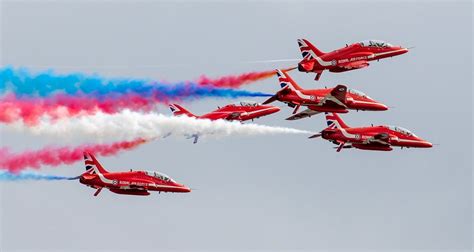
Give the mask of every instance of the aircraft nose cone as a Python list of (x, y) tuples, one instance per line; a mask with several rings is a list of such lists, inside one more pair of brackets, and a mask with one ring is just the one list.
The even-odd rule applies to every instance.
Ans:
[(400, 46), (394, 46), (389, 49), (388, 54), (391, 57), (396, 56), (407, 53), (409, 50), (409, 48), (405, 48)]
[(433, 144), (427, 141), (423, 141), (421, 144), (421, 147), (425, 148), (429, 148), (433, 147)]
[(272, 112), (270, 113), (275, 113), (280, 111), (280, 108), (278, 107), (273, 107), (270, 111)]
[(399, 46), (401, 47), (395, 48), (393, 48), (394, 54), (395, 55), (399, 55), (407, 53), (409, 50), (410, 49), (406, 48)]
[(375, 102), (377, 101), (372, 101), (371, 103), (366, 105), (368, 110), (379, 111), (384, 111), (388, 110), (388, 107), (385, 105), (381, 103)]
[(265, 106), (258, 110), (257, 112), (260, 112), (260, 114), (267, 115), (275, 113), (280, 111), (280, 108), (275, 106), (268, 105), (266, 106)]
[(183, 187), (183, 191), (186, 192), (191, 192), (192, 190), (191, 189), (187, 187)]
[(434, 145), (430, 142), (420, 138), (416, 138), (415, 143), (414, 141), (413, 147), (424, 148), (432, 148), (433, 146)]
[(379, 103), (377, 105), (376, 103), (376, 108), (381, 111), (385, 111), (389, 109), (388, 108), (386, 105)]

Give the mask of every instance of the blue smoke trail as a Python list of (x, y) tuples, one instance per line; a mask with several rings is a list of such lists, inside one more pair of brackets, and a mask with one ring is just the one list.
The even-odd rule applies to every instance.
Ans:
[(127, 94), (131, 93), (138, 94), (144, 97), (161, 97), (167, 99), (171, 99), (203, 97), (224, 97), (229, 98), (271, 96), (270, 94), (224, 88), (218, 88), (211, 86), (203, 86), (193, 82), (184, 82), (173, 84), (162, 83), (150, 80), (140, 79), (107, 79), (97, 75), (86, 75), (79, 73), (66, 74), (64, 75), (56, 74), (51, 70), (34, 74), (24, 68), (5, 67), (0, 69), (0, 94), (10, 91), (14, 93), (18, 96), (37, 97), (46, 97), (60, 92), (70, 95), (89, 95), (100, 98), (113, 94)]
[(32, 172), (25, 172), (13, 173), (6, 171), (0, 171), (0, 181), (12, 181), (33, 180), (50, 180), (48, 181), (55, 180), (70, 180), (77, 179), (77, 177), (69, 177), (50, 175), (43, 174)]

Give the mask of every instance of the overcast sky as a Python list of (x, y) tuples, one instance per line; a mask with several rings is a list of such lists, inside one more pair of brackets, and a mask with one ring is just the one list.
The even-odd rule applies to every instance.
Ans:
[[(472, 197), (471, 187), (472, 147), (472, 7), (471, 1), (421, 2), (269, 2), (222, 3), (218, 2), (94, 1), (2, 1), (1, 6), (1, 61), (3, 65), (25, 66), (37, 71), (53, 67), (63, 73), (74, 71), (99, 74), (110, 77), (137, 77), (161, 80), (192, 80), (203, 74), (214, 76), (287, 66), (291, 63), (248, 64), (244, 61), (300, 58), (296, 38), (307, 38), (323, 51), (329, 51), (360, 40), (377, 39), (415, 48), (405, 55), (372, 63), (369, 68), (341, 74), (324, 73), (319, 82), (313, 81), (314, 75), (294, 71), (290, 74), (304, 89), (347, 84), (390, 106), (390, 110), (383, 112), (353, 112), (341, 116), (351, 127), (374, 123), (399, 125), (436, 144), (432, 149), (396, 149), (388, 153), (351, 150), (336, 153), (332, 144), (321, 140), (309, 140), (303, 135), (232, 137), (215, 140), (205, 139), (195, 146), (185, 139), (169, 138), (151, 143), (114, 157), (99, 158), (103, 165), (112, 172), (133, 169), (158, 170), (197, 190), (187, 194), (153, 194), (148, 197), (122, 196), (104, 190), (97, 199), (91, 195), (95, 192), (75, 181), (59, 182), (15, 182), (1, 184), (0, 251), (75, 251), (87, 249), (92, 251), (227, 250), (231, 251), (290, 249), (316, 250), (373, 249), (377, 250), (418, 249), (438, 250), (451, 249), (467, 250), (471, 247)], [(314, 131), (322, 130), (325, 125), (322, 115), (298, 121), (284, 121), (293, 109), (278, 104), (282, 112), (255, 121), (260, 124), (285, 126)], [(47, 144), (66, 145), (60, 138), (45, 138), (1, 132), (1, 146), (9, 146), (15, 150), (38, 149)], [(199, 115), (237, 100), (207, 99), (183, 104)], [(60, 175), (77, 175), (84, 170), (82, 162), (43, 170)], [(251, 90), (273, 93), (279, 88), (276, 77), (244, 87)], [(168, 108), (163, 106), (159, 111), (169, 114)]]

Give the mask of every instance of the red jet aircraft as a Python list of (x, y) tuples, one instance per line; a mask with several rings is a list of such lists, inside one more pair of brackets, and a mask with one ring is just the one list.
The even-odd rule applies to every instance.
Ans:
[(147, 196), (150, 194), (149, 191), (187, 193), (191, 191), (191, 189), (183, 185), (176, 182), (166, 175), (158, 172), (148, 171), (134, 171), (130, 170), (129, 172), (107, 172), (92, 154), (84, 152), (84, 156), (86, 172), (79, 176), (80, 183), (96, 189), (97, 189), (93, 196), (97, 196), (103, 188), (107, 188), (112, 192), (119, 194)]
[(325, 53), (319, 50), (306, 39), (298, 39), (299, 47), (303, 57), (303, 60), (298, 65), (298, 70), (302, 72), (313, 72), (317, 74), (315, 80), (319, 80), (323, 71), (328, 70), (331, 72), (343, 72), (363, 68), (369, 66), (368, 61), (379, 60), (383, 58), (391, 57), (407, 53), (409, 49), (398, 46), (394, 46), (383, 41), (375, 40), (369, 40), (355, 43), (328, 53)]
[[(334, 88), (324, 89), (304, 90), (286, 73), (278, 69), (276, 69), (281, 88), (276, 94), (264, 102), (263, 104), (267, 104), (277, 100), (286, 103), (288, 106), (296, 108), (293, 112), (294, 115), (286, 119), (289, 120), (295, 120), (311, 116), (323, 112), (328, 112), (347, 113), (349, 109), (354, 110), (360, 110), (381, 111), (388, 110), (387, 106), (372, 99), (363, 93), (353, 89), (349, 89), (343, 85), (339, 85)], [(300, 106), (305, 106), (309, 108), (297, 114), (296, 113)]]
[(431, 148), (433, 144), (418, 137), (408, 130), (401, 127), (391, 126), (376, 126), (352, 128), (346, 125), (342, 119), (335, 113), (330, 114), (326, 113), (326, 119), (328, 127), (319, 133), (309, 137), (310, 138), (322, 137), (323, 138), (338, 145), (337, 152), (341, 151), (344, 148), (355, 148), (365, 150), (388, 151), (392, 151), (392, 146), (402, 147)]
[(216, 110), (206, 114), (199, 116), (194, 115), (181, 106), (177, 104), (169, 104), (171, 110), (175, 116), (184, 115), (200, 119), (204, 119), (215, 120), (222, 119), (231, 121), (235, 120), (242, 121), (252, 120), (260, 117), (275, 113), (281, 110), (275, 106), (264, 105), (254, 102), (240, 102), (239, 106), (235, 104), (230, 104), (223, 107), (220, 107)]
[[(240, 102), (240, 105), (231, 104), (221, 107), (216, 110), (206, 114), (199, 116), (193, 114), (181, 106), (177, 104), (170, 104), (169, 106), (171, 110), (175, 116), (186, 115), (186, 116), (201, 119), (217, 120), (221, 119), (231, 121), (237, 120), (243, 122), (243, 121), (252, 120), (252, 121), (257, 118), (278, 112), (281, 109), (275, 106), (264, 105), (254, 102)], [(189, 138), (195, 138), (193, 143), (197, 143), (198, 139), (198, 134), (194, 134)]]

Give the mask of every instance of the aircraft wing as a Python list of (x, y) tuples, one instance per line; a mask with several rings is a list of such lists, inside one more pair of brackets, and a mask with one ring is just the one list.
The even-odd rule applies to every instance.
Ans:
[(336, 87), (332, 89), (330, 93), (323, 98), (318, 104), (318, 106), (322, 106), (341, 107), (347, 110), (347, 106), (345, 105), (346, 99), (347, 87), (343, 85), (337, 85)]
[(361, 61), (356, 61), (344, 63), (339, 65), (339, 67), (343, 68), (347, 70), (356, 69), (364, 68), (368, 66), (369, 66), (369, 64), (368, 62), (364, 60), (359, 60)]
[(224, 117), (225, 120), (234, 120), (239, 118), (241, 114), (241, 112), (231, 112), (229, 113), (225, 116)]
[(288, 120), (297, 120), (315, 115), (322, 112), (309, 109), (305, 109), (307, 110), (302, 111), (287, 118), (285, 119)]
[(218, 112), (214, 112), (207, 114), (204, 116), (201, 117), (204, 118), (214, 120), (222, 119), (225, 120), (229, 120), (229, 121), (238, 119), (240, 117), (241, 113), (242, 112), (236, 111), (220, 111)]
[(377, 144), (386, 145), (390, 145), (389, 141), (390, 137), (389, 134), (385, 133), (380, 133), (375, 135), (370, 138), (367, 139), (366, 143), (369, 144)]
[(371, 150), (391, 150), (389, 139), (390, 139), (390, 135), (386, 133), (379, 133), (367, 139), (367, 140), (362, 143), (356, 143), (337, 141), (333, 141), (333, 143), (337, 144), (340, 146), (334, 148), (338, 149), (337, 150), (337, 152), (339, 152), (343, 149), (347, 149), (354, 148)]

